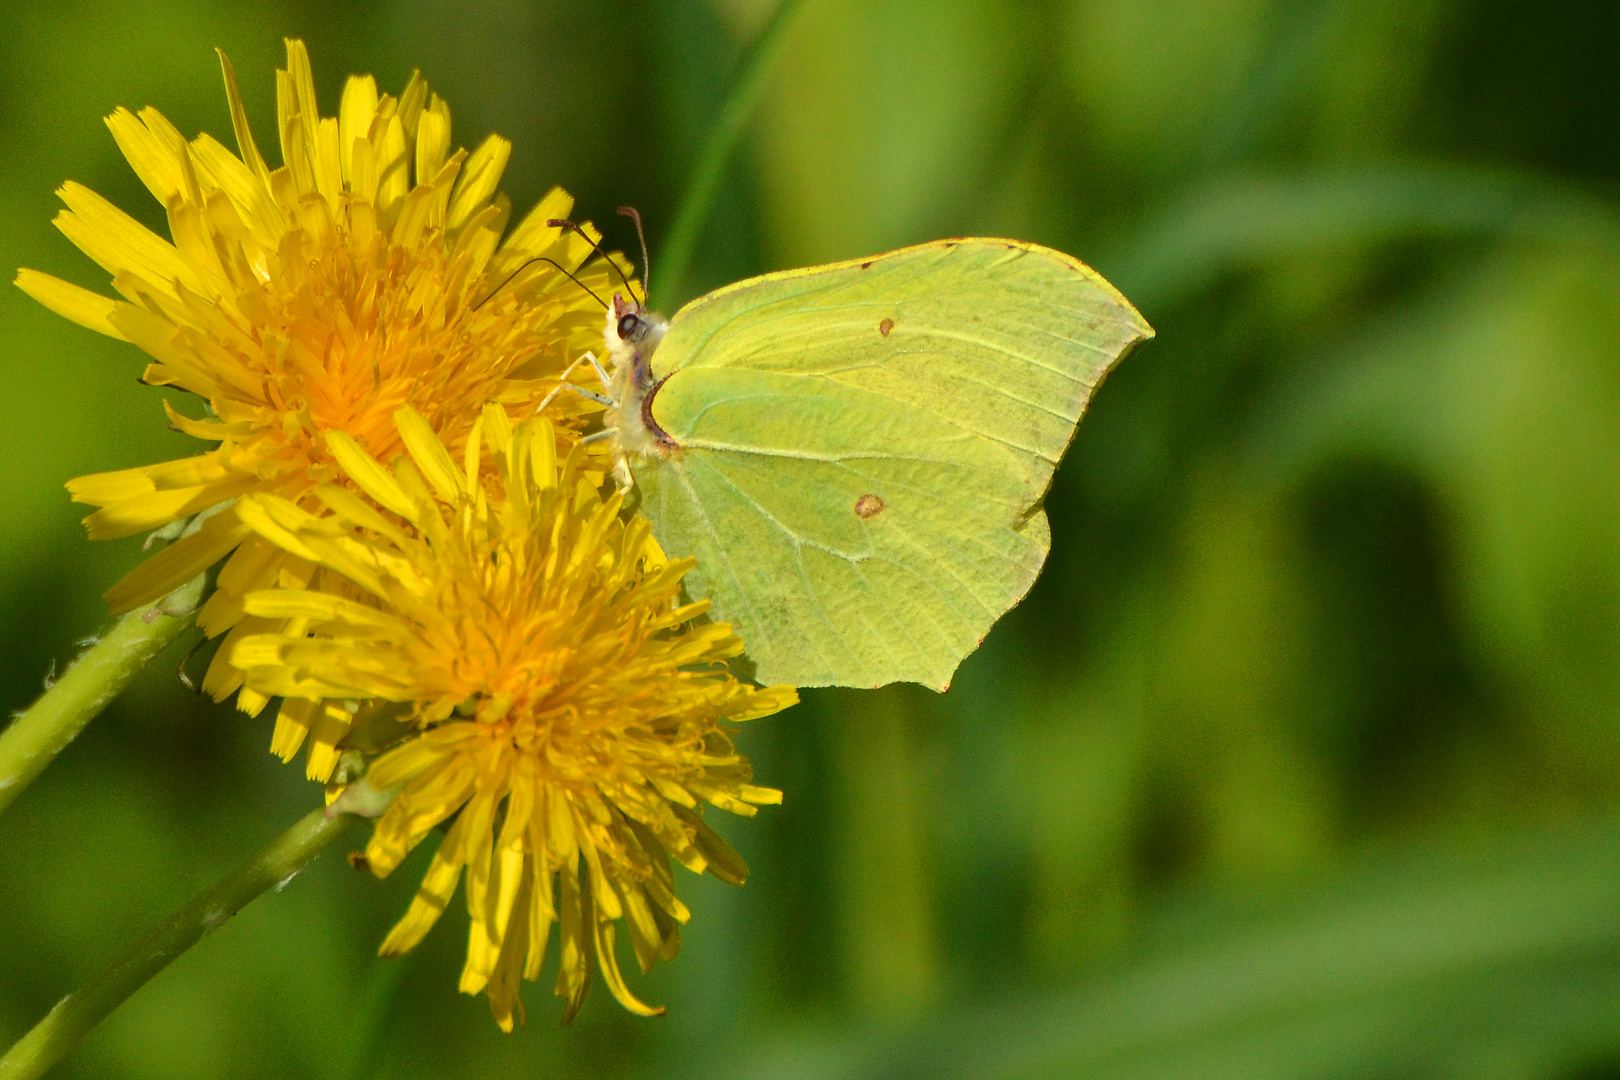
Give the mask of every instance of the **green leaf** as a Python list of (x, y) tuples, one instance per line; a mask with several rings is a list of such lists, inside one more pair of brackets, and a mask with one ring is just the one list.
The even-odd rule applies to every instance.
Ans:
[(1163, 913), (1131, 954), (1067, 993), (1010, 995), (991, 1007), (945, 1015), (900, 1034), (879, 1034), (863, 1040), (804, 1041), (779, 1048), (769, 1059), (748, 1062), (736, 1075), (779, 1080), (830, 1080), (847, 1077), (992, 1080), (1265, 1077), (1544, 1075), (1620, 1047), (1620, 825), (1606, 823), (1583, 831), (1520, 836), (1486, 850), (1394, 853), (1289, 897), (1238, 903), (1195, 901)]

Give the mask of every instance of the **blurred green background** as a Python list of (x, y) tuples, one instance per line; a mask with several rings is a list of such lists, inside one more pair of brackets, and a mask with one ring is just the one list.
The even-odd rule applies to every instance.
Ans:
[[(1620, 1077), (1620, 202), (1620, 7), (1596, 0), (814, 0), (732, 167), (686, 283), (692, 293), (744, 276), (959, 233), (1012, 235), (1072, 251), (1117, 283), (1159, 331), (1101, 391), (1051, 492), (1053, 555), (1037, 588), (964, 666), (952, 691), (810, 692), (800, 708), (750, 726), (741, 743), (787, 804), (719, 826), (755, 867), (746, 889), (682, 877), (695, 916), (677, 962), (633, 984), (669, 1017), (632, 1019), (598, 986), (573, 1029), (560, 1029), (547, 983), (526, 988), (530, 1024), (502, 1037), (482, 1001), (455, 993), (467, 918), (457, 908), (406, 962), (372, 958), (422, 872), (424, 851), (381, 885), (330, 853), (145, 987), (58, 1069), (60, 1077), (626, 1077), (720, 1078)], [(416, 66), (451, 103), (460, 145), (497, 130), (516, 143), (505, 187), (521, 208), (559, 182), (628, 250), (620, 203), (641, 208), (657, 253), (746, 44), (772, 11), (765, 0), (518, 3), (82, 0), (9, 10), (0, 46), (0, 267), (32, 266), (102, 290), (106, 279), (50, 227), (56, 184), (77, 178), (160, 229), (161, 216), (99, 122), (115, 106), (157, 105), (186, 132), (230, 133), (213, 46), (231, 53), (262, 140), (285, 34), (307, 38), (327, 112), (351, 71), (397, 89)], [(190, 697), (174, 677), (186, 640), (98, 722), (0, 820), (0, 1045), (139, 934), (315, 804), (319, 791), (266, 754), (270, 726)], [(163, 431), (159, 392), (136, 385), (143, 358), (0, 291), (0, 619), (3, 704), (17, 709), (105, 618), (98, 595), (138, 558), (137, 541), (89, 545), (61, 486), (69, 477), (183, 454), (188, 440)]]

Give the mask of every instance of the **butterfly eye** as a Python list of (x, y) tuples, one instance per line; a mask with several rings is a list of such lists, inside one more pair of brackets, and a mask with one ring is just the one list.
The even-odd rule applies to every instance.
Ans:
[(617, 333), (621, 340), (629, 340), (637, 333), (641, 321), (635, 313), (625, 313), (619, 317), (617, 324)]

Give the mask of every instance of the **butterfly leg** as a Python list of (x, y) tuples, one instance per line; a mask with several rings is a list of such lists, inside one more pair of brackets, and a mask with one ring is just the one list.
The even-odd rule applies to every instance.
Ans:
[(536, 411), (537, 415), (543, 412), (561, 391), (566, 389), (605, 406), (612, 406), (616, 403), (610, 397), (565, 381), (548, 393)]
[(590, 354), (586, 353), (567, 366), (564, 371), (559, 377), (559, 385), (552, 390), (542, 402), (537, 412), (542, 412), (550, 403), (566, 384), (569, 377), (573, 372)]
[(587, 351), (580, 359), (589, 362), (596, 374), (603, 391), (609, 395), (613, 392), (611, 379), (592, 353)]
[(560, 377), (560, 383), (548, 393), (536, 410), (537, 415), (543, 413), (560, 392), (566, 389), (572, 390), (587, 398), (605, 406), (611, 406), (615, 403), (612, 398), (581, 387), (566, 380), (581, 363), (589, 362), (596, 372), (604, 390), (612, 390), (605, 373), (591, 352), (586, 352), (567, 367)]
[[(625, 456), (621, 453), (615, 456), (613, 475), (619, 493), (626, 493), (635, 485)], [(617, 436), (617, 429), (609, 428), (592, 434), (581, 439), (580, 446)]]
[(628, 493), (634, 486), (634, 481), (626, 457), (620, 453), (615, 460), (613, 474), (617, 489), (621, 494)]
[[(612, 380), (593, 354), (587, 351), (566, 368), (561, 377), (561, 382), (547, 394), (537, 410), (537, 414), (543, 411), (563, 389), (570, 389), (590, 399), (609, 407), (615, 406), (618, 402), (612, 397), (613, 389)], [(600, 394), (566, 381), (581, 363), (589, 363), (595, 373), (604, 392)], [(613, 475), (618, 489), (622, 494), (632, 489), (635, 484), (626, 459), (621, 454), (615, 456)], [(617, 428), (607, 428), (580, 439), (580, 445), (601, 441), (617, 436)]]

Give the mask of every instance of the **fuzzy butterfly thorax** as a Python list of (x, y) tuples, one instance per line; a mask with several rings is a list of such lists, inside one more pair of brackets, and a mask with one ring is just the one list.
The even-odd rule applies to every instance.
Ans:
[(651, 360), (668, 327), (668, 320), (645, 311), (642, 305), (616, 294), (605, 316), (604, 345), (612, 363), (610, 396), (615, 403), (606, 418), (608, 426), (616, 432), (614, 438), (618, 454), (625, 458), (664, 457), (678, 446), (654, 421), (651, 414), (652, 399), (658, 387), (651, 374)]

